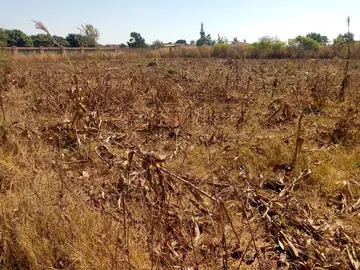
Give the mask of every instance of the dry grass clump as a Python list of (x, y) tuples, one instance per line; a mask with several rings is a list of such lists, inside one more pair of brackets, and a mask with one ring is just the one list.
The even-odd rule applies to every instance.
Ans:
[(360, 83), (350, 67), (348, 73), (352, 79), (342, 102), (337, 99), (343, 80), (344, 63), (335, 61), (273, 60), (223, 60), (205, 59), (212, 54), (210, 47), (177, 50), (173, 56), (190, 54), (204, 59), (191, 58), (165, 59), (166, 51), (157, 51), (149, 55), (99, 55), (87, 58), (70, 57), (72, 68), (62, 59), (17, 59), (1, 69), (0, 176), (0, 267), (7, 269), (258, 269), (312, 269), (317, 268), (356, 269), (360, 257), (358, 223), (360, 204), (360, 188), (359, 121), (357, 103), (360, 98), (356, 86)]

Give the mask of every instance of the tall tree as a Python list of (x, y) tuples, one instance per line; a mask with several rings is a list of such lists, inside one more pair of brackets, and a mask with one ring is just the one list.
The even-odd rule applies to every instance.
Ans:
[(196, 45), (199, 46), (207, 45), (211, 46), (215, 44), (215, 41), (213, 41), (210, 34), (206, 35), (204, 30), (203, 23), (201, 23), (200, 37), (201, 38), (197, 40)]
[(205, 38), (205, 33), (203, 25), (203, 23), (201, 23), (200, 38), (200, 39)]
[(205, 45), (207, 43), (207, 39), (205, 33), (203, 25), (203, 23), (201, 23), (200, 37), (201, 38), (197, 40), (196, 45), (199, 46)]
[(88, 45), (88, 39), (87, 37), (80, 34), (68, 34), (66, 38), (66, 40), (69, 44), (70, 47), (80, 47), (82, 46), (87, 47)]
[(289, 43), (290, 46), (293, 46), (301, 50), (311, 50), (315, 51), (319, 50), (320, 46), (320, 43), (313, 39), (308, 37), (305, 37), (300, 35), (293, 39), (289, 39), (288, 43)]
[(92, 25), (90, 24), (84, 24), (86, 25), (81, 25), (81, 28), (77, 28), (80, 30), (80, 34), (84, 36), (88, 39), (87, 42), (87, 46), (92, 47), (94, 47), (98, 45), (98, 41), (100, 36), (99, 30)]
[(12, 30), (5, 30), (5, 32), (7, 36), (7, 46), (30, 47), (33, 46), (33, 42), (31, 38), (21, 31), (21, 30), (14, 29)]
[(58, 44), (61, 46), (69, 46), (69, 42), (63, 37), (54, 35), (53, 38), (55, 41), (56, 42), (55, 45)]
[(318, 33), (313, 32), (306, 34), (306, 37), (310, 38), (316, 41), (321, 44), (325, 44), (329, 41), (327, 36), (324, 36)]
[(355, 42), (354, 34), (350, 32), (348, 32), (344, 34), (339, 34), (337, 38), (334, 40), (334, 44), (341, 44), (349, 42), (351, 43)]
[(142, 37), (140, 33), (133, 32), (130, 34), (130, 38), (131, 37), (127, 43), (130, 48), (136, 48), (147, 47), (147, 45), (144, 38)]
[(239, 41), (237, 37), (234, 37), (232, 41), (231, 40), (231, 44), (235, 44), (239, 43)]
[(35, 47), (41, 47), (39, 46), (49, 47), (54, 45), (54, 42), (52, 37), (46, 34), (36, 34), (38, 35), (34, 35), (30, 36), (32, 40)]
[(187, 42), (185, 39), (180, 39), (176, 41), (175, 44), (185, 44), (186, 46)]

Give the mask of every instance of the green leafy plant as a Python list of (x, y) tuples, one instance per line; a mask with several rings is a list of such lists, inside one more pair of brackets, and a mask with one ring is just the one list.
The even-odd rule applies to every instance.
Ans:
[(66, 36), (66, 41), (67, 41), (70, 47), (79, 47), (83, 46), (85, 47), (89, 47), (89, 45), (87, 37), (83, 35), (79, 34), (68, 34), (67, 38)]
[(131, 31), (130, 37), (131, 37), (127, 43), (129, 48), (143, 48), (147, 47), (147, 45), (144, 38), (142, 37), (140, 33), (132, 32)]
[(41, 46), (45, 47), (49, 47), (54, 45), (54, 42), (52, 37), (46, 34), (38, 34), (36, 35), (32, 35), (31, 38), (35, 47), (39, 47)]
[(33, 42), (32, 39), (23, 32), (20, 30), (15, 29), (13, 30), (5, 30), (5, 31), (7, 38), (7, 46), (12, 46), (27, 47), (31, 47), (33, 46)]

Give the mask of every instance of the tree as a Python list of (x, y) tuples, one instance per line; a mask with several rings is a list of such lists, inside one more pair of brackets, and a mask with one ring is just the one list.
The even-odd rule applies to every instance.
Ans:
[(4, 29), (2, 28), (0, 28), (0, 47), (7, 46), (7, 35)]
[(201, 38), (197, 40), (196, 45), (198, 46), (202, 46), (206, 44), (207, 42), (207, 37), (206, 37), (203, 25), (203, 23), (201, 23), (200, 37)]
[(214, 45), (216, 42), (213, 40), (212, 39), (210, 34), (206, 35), (204, 30), (203, 23), (201, 23), (200, 37), (201, 38), (196, 41), (196, 45), (199, 46), (207, 45), (210, 46)]
[(201, 38), (197, 40), (196, 45), (198, 46), (202, 46), (206, 44), (206, 38), (203, 26), (203, 23), (201, 23), (200, 37)]
[(285, 43), (279, 40), (277, 37), (264, 36), (258, 39), (260, 40), (251, 44), (251, 54), (255, 57), (261, 57), (259, 58), (266, 57), (280, 57), (282, 49), (285, 47)]
[(239, 43), (239, 41), (237, 37), (234, 37), (232, 41), (231, 40), (231, 44), (235, 44)]
[(64, 38), (63, 37), (54, 35), (53, 38), (55, 42), (54, 43), (56, 44), (53, 44), (57, 46), (57, 44), (61, 46), (70, 46), (68, 41)]
[(320, 44), (315, 40), (311, 38), (299, 35), (294, 39), (290, 39), (288, 43), (289, 43), (289, 45), (297, 48), (301, 50), (311, 50), (315, 51), (319, 50), (320, 46)]
[(228, 39), (225, 37), (220, 37), (219, 33), (218, 36), (217, 43), (220, 44), (228, 44)]
[(83, 46), (87, 47), (88, 45), (88, 38), (80, 34), (68, 34), (66, 38), (66, 40), (69, 44), (70, 47), (79, 47)]
[(127, 45), (123, 43), (121, 43), (120, 46), (120, 48), (127, 48)]
[(46, 47), (50, 47), (54, 45), (54, 41), (52, 37), (46, 34), (36, 34), (38, 35), (34, 35), (30, 36), (32, 40), (35, 47), (39, 47), (42, 46)]
[(201, 39), (205, 39), (205, 33), (203, 25), (203, 23), (201, 23), (200, 38)]
[(163, 42), (158, 39), (153, 42), (151, 47), (155, 48), (159, 48), (163, 46)]
[(138, 48), (147, 47), (147, 45), (144, 38), (142, 37), (140, 33), (133, 32), (130, 34), (130, 38), (131, 37), (127, 43), (130, 48)]
[(7, 46), (29, 47), (33, 46), (33, 42), (32, 39), (20, 30), (15, 29), (13, 30), (5, 30), (5, 31), (7, 38)]
[(348, 32), (344, 34), (339, 34), (337, 38), (333, 40), (335, 45), (340, 45), (348, 42), (349, 41), (351, 43), (355, 42), (354, 35), (353, 33), (349, 32)]
[(196, 41), (195, 43), (195, 40), (191, 40), (190, 43), (190, 45), (195, 45)]
[(187, 43), (188, 42), (184, 39), (180, 39), (176, 41), (175, 44), (182, 44), (186, 45)]
[(216, 41), (212, 39), (210, 34), (209, 33), (206, 37), (206, 45), (211, 46), (213, 46), (216, 42)]
[(84, 24), (86, 25), (81, 25), (81, 28), (77, 28), (80, 30), (80, 34), (86, 37), (87, 39), (87, 46), (91, 47), (95, 47), (99, 44), (96, 42), (98, 42), (100, 35), (99, 30), (94, 27), (93, 25), (89, 24)]
[(325, 44), (329, 41), (327, 36), (322, 36), (321, 34), (312, 32), (306, 35), (306, 37), (310, 38), (316, 41), (321, 44)]

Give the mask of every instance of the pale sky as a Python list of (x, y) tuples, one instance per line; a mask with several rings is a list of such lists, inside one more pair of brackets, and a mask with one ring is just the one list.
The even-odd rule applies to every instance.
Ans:
[(346, 18), (349, 14), (351, 21), (351, 30), (355, 35), (355, 39), (360, 39), (360, 0), (221, 0), (127, 0), (105, 0), (101, 1), (85, 0), (0, 0), (0, 28), (23, 30), (27, 34), (35, 34), (41, 32), (34, 28), (34, 23), (30, 20), (37, 20), (43, 22), (53, 35), (65, 36), (69, 33), (79, 33), (78, 27), (86, 23), (93, 24), (100, 32), (100, 44), (116, 44), (125, 43), (129, 40), (131, 31), (139, 32), (149, 44), (158, 39), (165, 42), (174, 42), (179, 39), (194, 40), (199, 38), (200, 25), (203, 21), (206, 34), (211, 34), (212, 38), (216, 40), (218, 34), (225, 36), (231, 41), (234, 36), (241, 40), (245, 39), (249, 42), (257, 41), (259, 37), (267, 35), (276, 36), (284, 41), (299, 35), (305, 35), (310, 32), (318, 32), (333, 39), (340, 33), (346, 32)]

